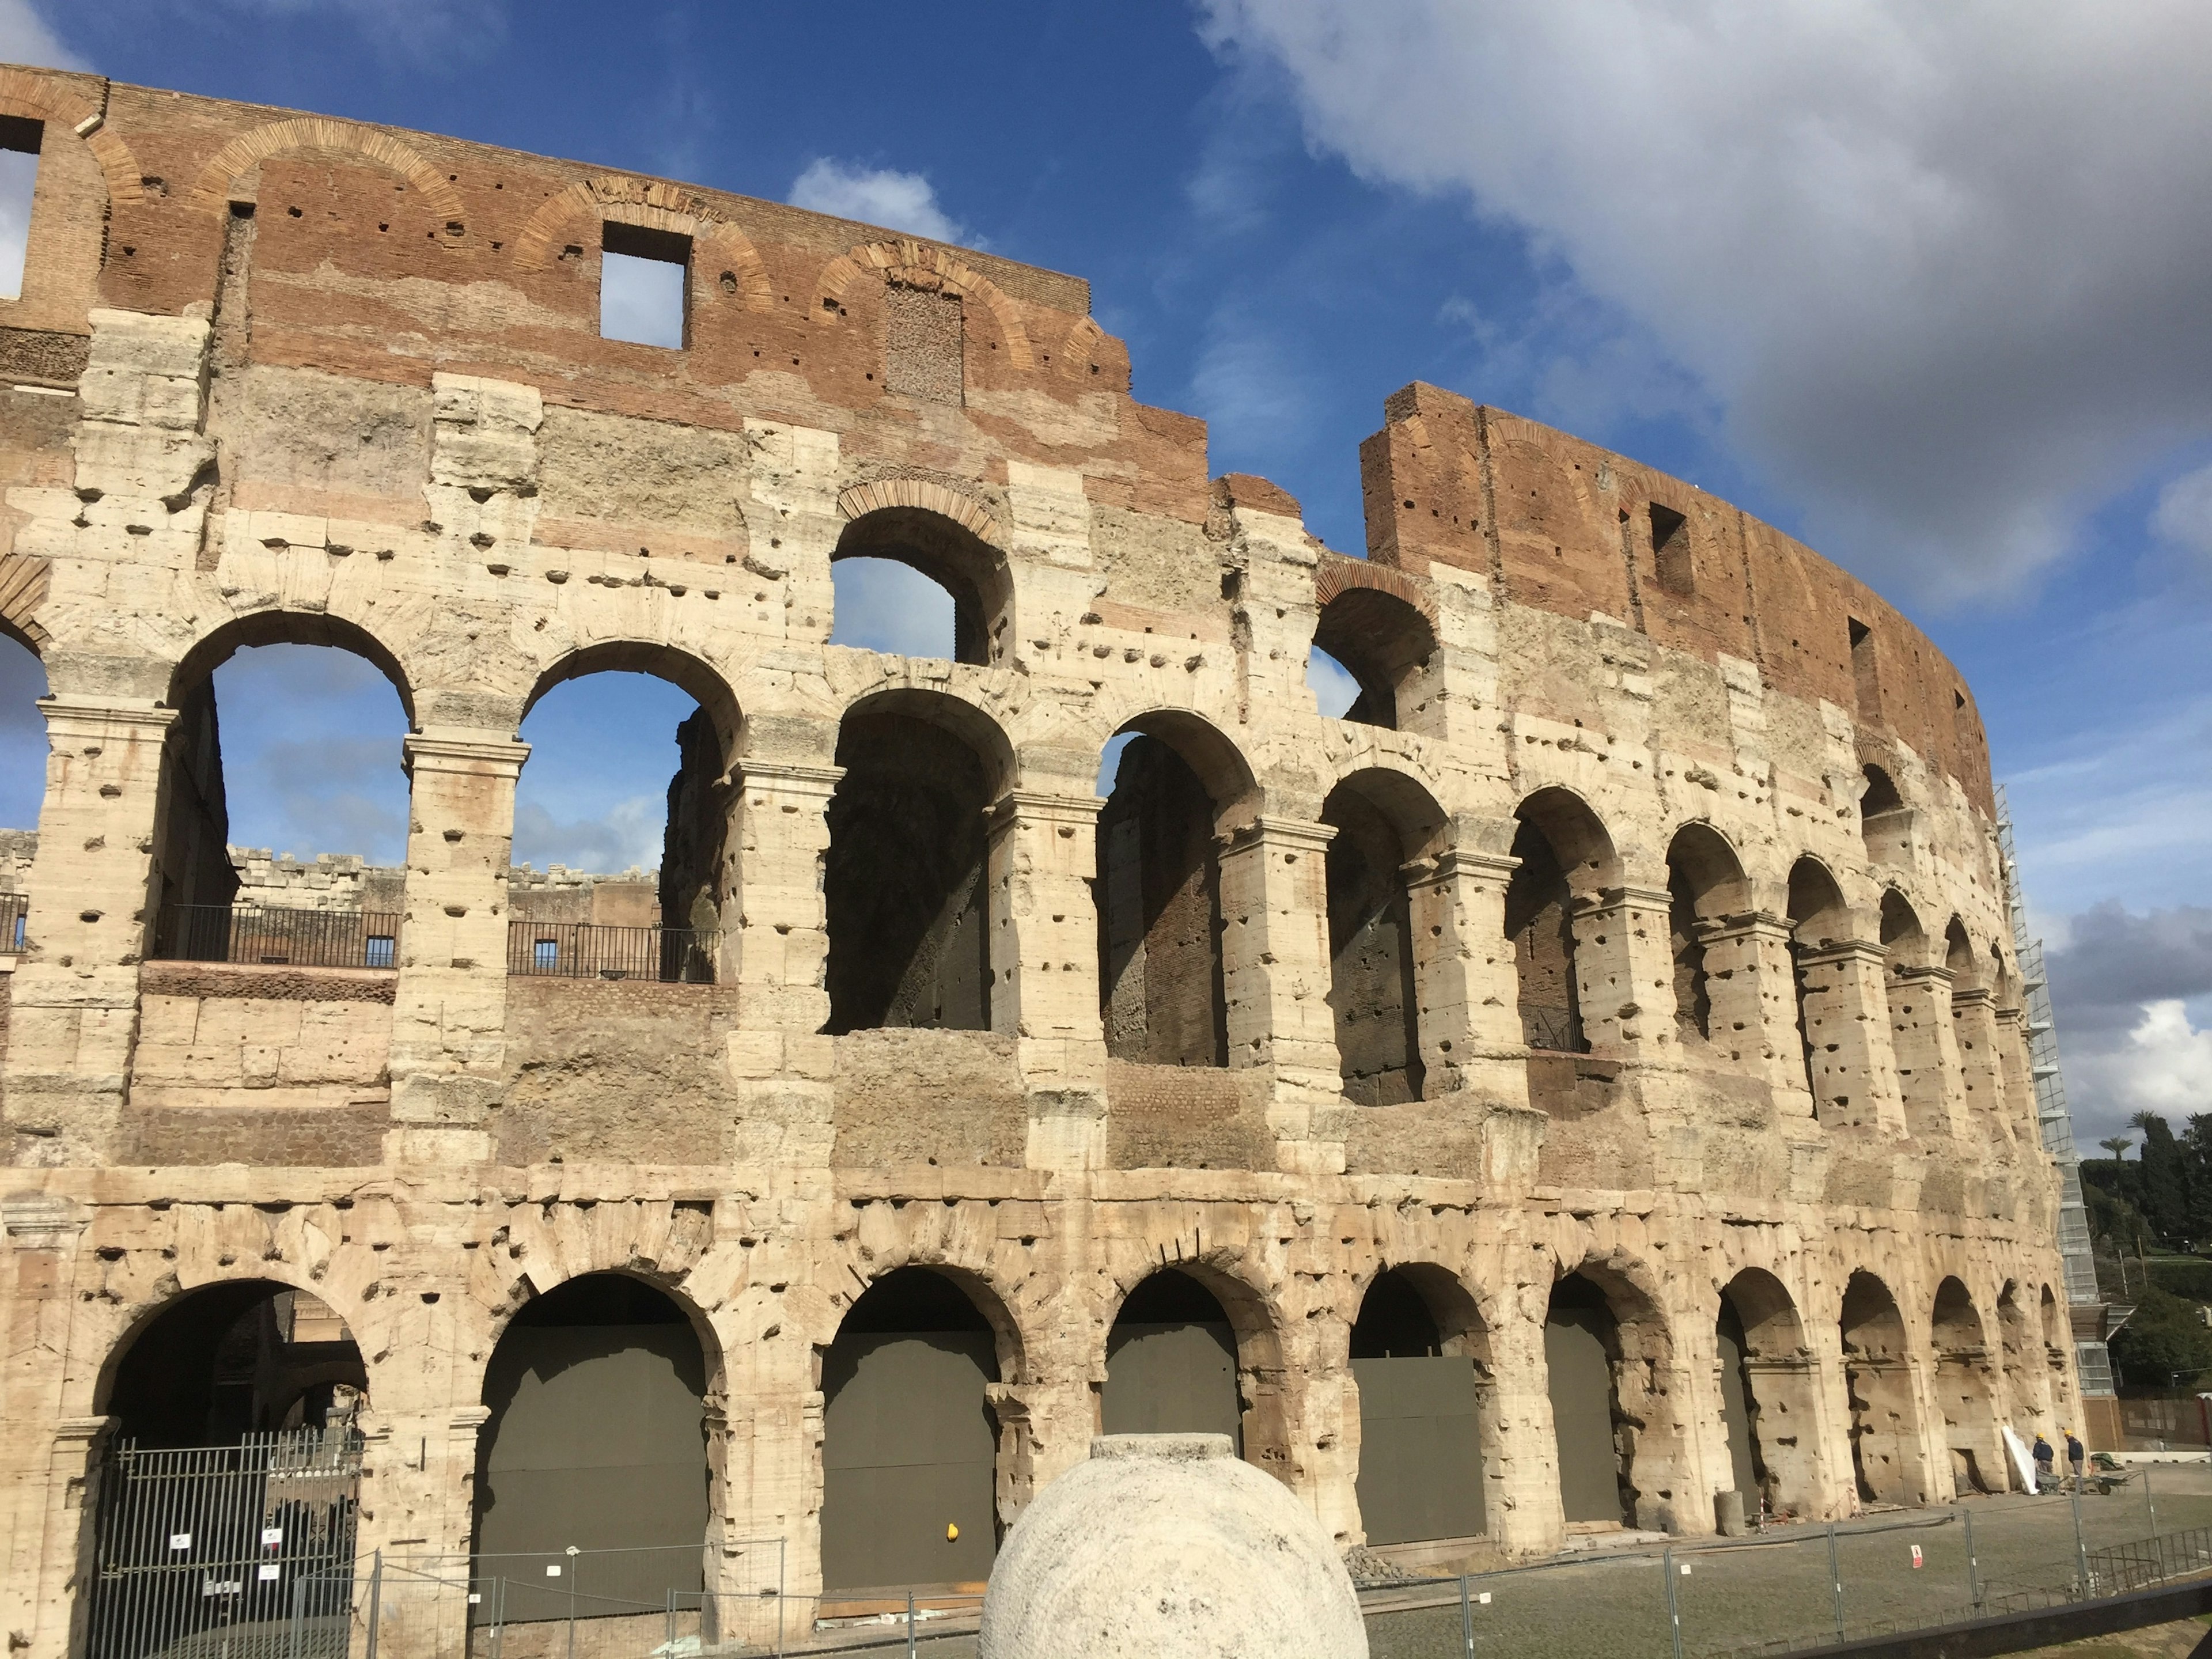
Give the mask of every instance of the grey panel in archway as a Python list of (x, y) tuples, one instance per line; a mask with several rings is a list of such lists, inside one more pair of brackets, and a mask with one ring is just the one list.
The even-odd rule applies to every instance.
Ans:
[(1566, 1521), (1629, 1522), (1619, 1476), (1619, 1452), (1613, 1417), (1613, 1378), (1607, 1346), (1613, 1322), (1601, 1308), (1553, 1307), (1545, 1326), (1545, 1344), (1557, 1441), (1561, 1495)]
[(842, 1335), (825, 1359), (822, 1550), (824, 1589), (837, 1591), (921, 1584), (979, 1583), (988, 1578), (995, 1553), (994, 1470), (998, 1434), (983, 1392), (994, 1370), (994, 1338), (986, 1331)]
[(1226, 1323), (1189, 1322), (1152, 1323), (1121, 1322), (1114, 1325), (1109, 1339), (1108, 1377), (1102, 1401), (1102, 1431), (1107, 1434), (1194, 1432), (1228, 1434), (1241, 1456), (1241, 1410), (1237, 1382), (1237, 1352), (1233, 1331)]
[(1752, 1401), (1744, 1365), (1744, 1338), (1741, 1325), (1732, 1307), (1724, 1301), (1717, 1329), (1723, 1424), (1729, 1449), (1735, 1490), (1742, 1494), (1747, 1512), (1755, 1518), (1759, 1511), (1760, 1486), (1757, 1476), (1753, 1438)]
[(485, 1397), (495, 1411), (483, 1430), (476, 1535), (480, 1575), (515, 1580), (504, 1607), (510, 1621), (566, 1617), (568, 1597), (546, 1589), (544, 1562), (563, 1563), (566, 1547), (627, 1552), (574, 1564), (589, 1610), (621, 1611), (663, 1606), (669, 1589), (698, 1589), (709, 1504), (702, 1406), (703, 1380), (697, 1340), (688, 1324), (514, 1328), (501, 1339), (488, 1369)]
[(1352, 1359), (1360, 1399), (1361, 1440), (1356, 1491), (1368, 1543), (1384, 1544), (1481, 1535), (1486, 1530), (1481, 1454), (1474, 1363), (1466, 1357), (1427, 1357)]

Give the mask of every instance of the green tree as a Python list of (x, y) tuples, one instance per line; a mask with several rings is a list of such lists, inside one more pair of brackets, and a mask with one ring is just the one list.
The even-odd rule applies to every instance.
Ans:
[(2142, 1189), (2138, 1205), (2158, 1241), (2172, 1249), (2183, 1248), (2189, 1234), (2187, 1193), (2182, 1152), (2166, 1119), (2160, 1114), (2146, 1111), (2136, 1114), (2130, 1122), (2145, 1134), (2140, 1158)]
[(2127, 1323), (2109, 1341), (2112, 1358), (2124, 1381), (2132, 1386), (2166, 1390), (2192, 1388), (2203, 1373), (2212, 1370), (2212, 1330), (2203, 1324), (2198, 1305), (2152, 1285), (2144, 1288)]

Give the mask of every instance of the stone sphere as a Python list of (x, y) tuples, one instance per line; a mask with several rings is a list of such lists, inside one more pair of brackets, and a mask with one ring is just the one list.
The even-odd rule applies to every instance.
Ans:
[(1368, 1641), (1352, 1583), (1331, 1538), (1304, 1504), (1279, 1481), (1236, 1457), (1226, 1435), (1104, 1436), (1093, 1440), (1090, 1460), (1060, 1476), (1035, 1498), (1007, 1535), (989, 1580), (981, 1623), (979, 1659), (1366, 1659)]

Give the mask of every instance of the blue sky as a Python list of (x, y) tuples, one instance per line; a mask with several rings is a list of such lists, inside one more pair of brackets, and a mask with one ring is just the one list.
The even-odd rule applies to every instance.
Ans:
[[(2078, 1119), (2097, 1134), (2133, 1109), (2212, 1110), (2212, 34), (2180, 0), (2114, 9), (2043, 0), (1845, 0), (1802, 9), (1734, 0), (1221, 0), (816, 9), (638, 0), (619, 9), (549, 0), (0, 0), (0, 57), (78, 64), (121, 79), (426, 129), (842, 211), (1088, 276), (1100, 323), (1130, 343), (1138, 397), (1208, 418), (1213, 470), (1260, 471), (1291, 490), (1331, 546), (1361, 550), (1357, 447), (1396, 386), (1421, 378), (1572, 429), (1735, 500), (1875, 582), (1932, 635), (1976, 687), (2053, 969)], [(269, 653), (240, 657), (218, 678), (238, 841), (398, 855), (398, 706), (380, 681)], [(517, 850), (537, 862), (650, 862), (682, 696), (645, 683), (558, 691), (532, 713)], [(895, 647), (937, 623), (905, 592), (841, 578), (841, 638)], [(42, 744), (14, 715), (0, 725), (0, 819), (31, 820)], [(26, 665), (0, 660), (0, 696), (20, 709)], [(356, 748), (325, 741), (339, 714)]]

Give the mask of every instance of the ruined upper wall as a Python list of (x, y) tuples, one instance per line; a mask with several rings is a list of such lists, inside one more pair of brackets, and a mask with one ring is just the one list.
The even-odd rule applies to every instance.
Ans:
[(1698, 488), (1577, 438), (1419, 382), (1387, 400), (1384, 428), (1362, 445), (1362, 478), (1370, 559), (1419, 574), (1438, 563), (1489, 575), (1503, 599), (1583, 621), (1596, 617), (1638, 629), (1662, 646), (1715, 661), (1726, 657), (1753, 663), (1770, 687), (1808, 702), (1826, 701), (1855, 714), (1863, 761), (1885, 764), (1887, 744), (1898, 742), (1957, 781), (1983, 812), (1994, 811), (1986, 739), (1965, 679), (1923, 634), (1870, 588), (1792, 538)]

